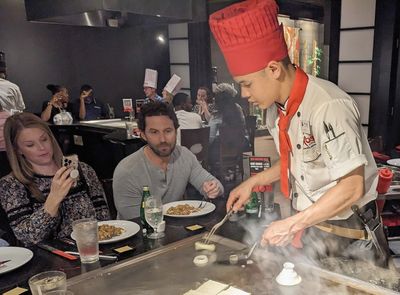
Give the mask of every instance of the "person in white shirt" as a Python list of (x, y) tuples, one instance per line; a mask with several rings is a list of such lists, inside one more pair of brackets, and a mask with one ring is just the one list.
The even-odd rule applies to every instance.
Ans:
[(181, 134), (180, 129), (195, 129), (202, 128), (203, 126), (201, 117), (197, 113), (191, 112), (193, 105), (190, 97), (186, 94), (180, 92), (175, 95), (173, 99), (173, 103), (175, 110), (176, 115), (179, 123), (179, 127), (177, 137), (177, 143), (180, 144), (181, 140)]
[(19, 87), (15, 84), (11, 82), (6, 79), (6, 65), (4, 56), (4, 52), (0, 52), (0, 103), (3, 109), (9, 112), (12, 110), (16, 110), (23, 111), (25, 108), (25, 104)]

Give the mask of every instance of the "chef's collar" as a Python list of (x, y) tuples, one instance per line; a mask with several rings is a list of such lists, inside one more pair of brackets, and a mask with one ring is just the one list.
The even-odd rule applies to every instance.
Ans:
[(286, 100), (284, 104), (278, 103), (280, 102), (275, 102), (275, 104), (279, 110), (283, 112), (285, 115), (286, 113), (287, 106), (288, 104), (289, 98), (287, 99)]

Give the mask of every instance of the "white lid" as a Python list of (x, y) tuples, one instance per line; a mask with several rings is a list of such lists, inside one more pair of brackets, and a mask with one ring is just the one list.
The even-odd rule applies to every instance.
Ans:
[(145, 69), (145, 77), (143, 87), (148, 87), (157, 88), (157, 83), (158, 73), (156, 70), (150, 69)]
[(165, 90), (173, 95), (175, 95), (181, 88), (181, 82), (182, 78), (175, 74), (173, 74), (173, 75), (168, 82), (164, 88), (164, 90)]

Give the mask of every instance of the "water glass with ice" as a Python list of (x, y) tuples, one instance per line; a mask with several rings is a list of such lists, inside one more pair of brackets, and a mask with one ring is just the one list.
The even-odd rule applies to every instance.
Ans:
[(92, 219), (88, 218), (89, 219), (83, 219), (77, 220), (73, 222), (73, 230), (79, 253), (80, 257), (82, 263), (93, 263), (99, 260), (98, 227), (97, 220)]
[(59, 271), (47, 271), (35, 275), (29, 279), (28, 283), (32, 294), (37, 295), (47, 294), (52, 291), (57, 291), (66, 292), (67, 289), (66, 284), (66, 273)]
[(154, 230), (154, 232), (147, 236), (148, 238), (152, 239), (156, 239), (161, 238), (165, 236), (165, 232), (158, 231), (160, 223), (162, 223), (163, 219), (163, 207), (161, 199), (162, 198), (152, 195), (148, 197), (147, 198), (144, 205), (145, 213), (145, 218), (147, 222)]

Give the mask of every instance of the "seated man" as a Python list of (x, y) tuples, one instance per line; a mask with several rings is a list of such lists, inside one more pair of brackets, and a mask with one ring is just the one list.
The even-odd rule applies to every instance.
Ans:
[(180, 136), (180, 129), (195, 129), (202, 128), (202, 121), (201, 117), (197, 113), (191, 112), (193, 107), (191, 99), (187, 94), (183, 93), (177, 93), (173, 99), (173, 103), (175, 110), (176, 115), (178, 119), (179, 127), (177, 135), (177, 143), (179, 144), (181, 143)]
[(211, 199), (223, 194), (223, 188), (220, 182), (200, 165), (196, 158), (186, 147), (176, 146), (176, 136), (179, 125), (174, 111), (167, 104), (160, 102), (153, 102), (144, 105), (139, 116), (138, 126), (140, 130), (142, 138), (147, 141), (147, 145), (122, 160), (115, 169), (113, 180), (114, 201), (118, 212), (118, 219), (131, 219), (139, 216), (143, 185), (149, 185), (150, 193), (161, 197), (164, 203), (180, 200), (184, 194), (188, 183), (192, 184), (200, 193)]
[(80, 106), (74, 110), (74, 116), (80, 120), (93, 120), (97, 119), (106, 118), (107, 114), (106, 109), (103, 103), (98, 100), (94, 97), (93, 88), (89, 85), (86, 84), (81, 86), (79, 102), (74, 105)]

